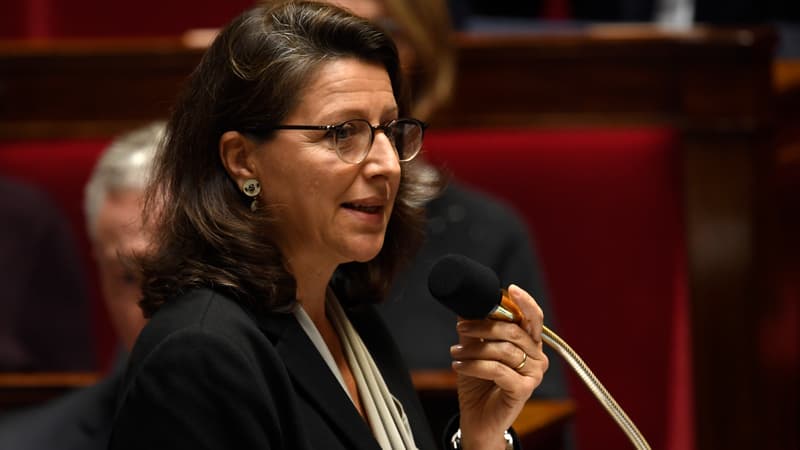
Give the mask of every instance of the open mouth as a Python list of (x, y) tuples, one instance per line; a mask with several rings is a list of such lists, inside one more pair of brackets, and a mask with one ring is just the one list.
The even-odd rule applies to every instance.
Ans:
[(374, 205), (370, 206), (357, 204), (353, 203), (344, 203), (341, 205), (345, 208), (349, 209), (370, 214), (375, 214), (380, 213), (383, 209), (383, 205)]

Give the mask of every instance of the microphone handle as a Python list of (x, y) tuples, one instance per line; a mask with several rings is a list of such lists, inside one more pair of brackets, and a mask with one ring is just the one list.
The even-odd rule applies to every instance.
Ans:
[(501, 302), (489, 313), (488, 318), (492, 319), (520, 324), (524, 316), (521, 310), (518, 306), (510, 297), (506, 289), (501, 289), (502, 293)]
[[(543, 325), (542, 338), (544, 343), (557, 352), (569, 365), (580, 378), (623, 431), (637, 450), (651, 450), (650, 446), (636, 426), (582, 359), (569, 345), (554, 332), (547, 327)], [(490, 313), (489, 318), (520, 324), (524, 316), (520, 309), (510, 298), (507, 292), (504, 288), (501, 303)]]

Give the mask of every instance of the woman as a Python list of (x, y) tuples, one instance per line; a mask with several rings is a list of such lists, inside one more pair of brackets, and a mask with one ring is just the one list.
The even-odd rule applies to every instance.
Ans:
[[(423, 202), (436, 186), (419, 176), (412, 161), (420, 149), (424, 125), (407, 118), (396, 48), (388, 37), (364, 20), (331, 6), (302, 2), (255, 8), (236, 19), (220, 33), (196, 69), (169, 122), (166, 140), (157, 160), (146, 207), (158, 224), (158, 241), (151, 257), (143, 259), (143, 311), (151, 318), (134, 347), (111, 440), (111, 448), (398, 449), (435, 448), (407, 372), (385, 328), (369, 304), (381, 299), (393, 274), (419, 243)], [(461, 444), (465, 449), (506, 449), (505, 433), (547, 369), (540, 338), (542, 314), (531, 297), (518, 288), (510, 290), (530, 320), (520, 326), (489, 321), (463, 321), (459, 324), (460, 346), (453, 351), (459, 379)]]

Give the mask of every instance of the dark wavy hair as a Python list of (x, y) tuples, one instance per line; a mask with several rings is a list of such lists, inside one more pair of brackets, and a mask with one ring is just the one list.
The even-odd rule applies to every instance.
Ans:
[[(251, 213), (247, 200), (223, 167), (218, 150), (221, 134), (231, 130), (267, 129), (278, 124), (296, 107), (304, 87), (327, 61), (352, 57), (386, 67), (401, 117), (409, 111), (395, 43), (377, 27), (334, 6), (310, 2), (288, 2), (277, 5), (256, 7), (241, 14), (221, 31), (191, 75), (178, 100), (168, 125), (165, 140), (156, 158), (145, 205), (146, 220), (154, 224), (154, 246), (150, 252), (138, 259), (144, 278), (142, 308), (147, 318), (166, 302), (191, 288), (205, 287), (224, 291), (245, 305), (263, 311), (285, 310), (295, 301), (296, 281), (286, 269), (278, 246), (268, 238), (270, 226), (278, 220), (277, 214), (264, 206)], [(352, 262), (339, 266), (334, 277), (345, 302), (353, 304), (382, 300), (398, 268), (412, 257), (423, 237), (424, 203), (439, 190), (441, 182), (413, 162), (403, 164), (400, 187), (381, 251), (373, 260), (364, 263)]]

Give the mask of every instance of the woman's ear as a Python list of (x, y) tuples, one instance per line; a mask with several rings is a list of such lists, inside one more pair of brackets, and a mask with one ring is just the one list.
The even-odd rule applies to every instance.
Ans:
[(254, 143), (237, 131), (227, 131), (220, 137), (219, 144), (219, 152), (222, 163), (230, 177), (240, 186), (246, 179), (258, 179), (258, 175), (255, 166), (252, 162), (252, 153), (255, 149)]

